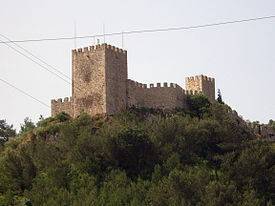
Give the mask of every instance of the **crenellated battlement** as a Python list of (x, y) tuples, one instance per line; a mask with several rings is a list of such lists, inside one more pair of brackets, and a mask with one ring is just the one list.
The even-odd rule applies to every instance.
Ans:
[(185, 90), (185, 94), (188, 95), (193, 95), (202, 94), (202, 92), (201, 91), (191, 90)]
[(127, 79), (129, 85), (140, 88), (147, 88), (147, 84), (143, 84), (133, 80), (129, 79)]
[(143, 84), (129, 79), (127, 80), (128, 84), (127, 91), (128, 107), (132, 106), (154, 108), (162, 108), (171, 109), (177, 107), (181, 108), (185, 106), (185, 98), (186, 100), (185, 90), (176, 83), (166, 83), (168, 82), (161, 83), (157, 83)]
[(60, 103), (73, 102), (73, 98), (71, 97), (64, 97), (66, 98), (61, 99), (63, 98), (53, 99), (52, 98), (51, 103)]
[(92, 46), (82, 48), (74, 49), (72, 51), (73, 54), (80, 54), (92, 52), (96, 52), (103, 49), (107, 49), (114, 52), (125, 54), (127, 54), (127, 51), (117, 47), (109, 45), (105, 43), (101, 44), (99, 44)]
[(186, 77), (186, 81), (188, 82), (189, 81), (196, 81), (200, 80), (212, 82), (215, 82), (215, 79), (210, 77), (208, 77), (204, 75), (195, 75), (197, 76)]
[(179, 86), (178, 84), (174, 83), (166, 83), (168, 82), (160, 83), (152, 83), (146, 84), (140, 83), (136, 81), (129, 79), (127, 80), (129, 85), (134, 86), (140, 88), (148, 89), (155, 88), (176, 88), (184, 90), (184, 89)]
[(66, 97), (62, 99), (55, 99), (51, 100), (52, 116), (64, 111), (73, 117), (77, 117), (81, 112), (85, 112), (93, 116), (99, 114), (114, 114), (123, 111), (132, 106), (138, 107), (157, 108), (169, 109), (178, 108), (187, 108), (187, 95), (203, 94), (211, 101), (215, 101), (215, 79), (202, 75), (198, 75), (186, 78), (186, 88), (184, 89), (176, 83), (161, 82), (145, 84), (127, 78), (128, 76), (127, 51), (120, 48), (103, 43), (87, 47), (72, 50), (72, 97)]
[(178, 84), (174, 83), (169, 83), (166, 82), (162, 83), (150, 83), (149, 85), (149, 89), (152, 88), (175, 88), (182, 89)]
[(201, 93), (208, 97), (210, 101), (214, 101), (215, 99), (215, 79), (202, 75), (199, 75), (191, 77), (186, 77), (185, 81), (186, 85), (186, 89), (188, 92), (188, 94), (194, 94)]
[(63, 111), (64, 111), (70, 115), (71, 116), (73, 116), (74, 112), (73, 107), (73, 102), (74, 102), (72, 97), (64, 97), (66, 98), (52, 99), (51, 102), (51, 109), (52, 115), (58, 114), (59, 113)]

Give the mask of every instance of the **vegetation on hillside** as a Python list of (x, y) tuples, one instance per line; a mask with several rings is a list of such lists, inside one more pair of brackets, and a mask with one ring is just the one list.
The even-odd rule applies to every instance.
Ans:
[(270, 120), (268, 125), (274, 129), (275, 131), (275, 121), (274, 120)]
[(16, 135), (16, 131), (17, 130), (13, 129), (13, 125), (8, 125), (6, 121), (4, 120), (0, 120), (0, 147), (4, 145), (4, 143), (8, 141), (9, 139), (10, 138), (15, 136)]
[(138, 206), (142, 205), (163, 206), (169, 205), (228, 206), (252, 206), (271, 205), (274, 200), (275, 170), (274, 164), (275, 160), (270, 144), (256, 139), (253, 133), (247, 125), (240, 121), (227, 105), (216, 102), (211, 105), (204, 96), (193, 96), (188, 98), (189, 110), (176, 109), (172, 111), (168, 111), (139, 108), (132, 108), (125, 112), (109, 117), (91, 117), (82, 113), (78, 118), (73, 119), (64, 113), (39, 121), (36, 126), (27, 121), (22, 125), (20, 135), (2, 144), (0, 151), (0, 205), (25, 205), (52, 206), (107, 205), (111, 206), (122, 205)]

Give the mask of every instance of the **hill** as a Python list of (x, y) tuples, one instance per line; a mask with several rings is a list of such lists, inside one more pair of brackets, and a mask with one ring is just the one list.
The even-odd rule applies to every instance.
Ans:
[(235, 205), (271, 205), (274, 200), (274, 186), (275, 158), (270, 143), (257, 139), (252, 129), (245, 124), (229, 106), (217, 102), (210, 104), (204, 96), (193, 96), (188, 99), (189, 110), (178, 109), (167, 111), (142, 108), (132, 108), (125, 112), (112, 116), (98, 116), (93, 118), (85, 113), (74, 119), (65, 113), (61, 113), (54, 117), (43, 119), (35, 126), (25, 127), (21, 134), (3, 144), (0, 150), (0, 205), (95, 205), (164, 205), (197, 205), (212, 206)]

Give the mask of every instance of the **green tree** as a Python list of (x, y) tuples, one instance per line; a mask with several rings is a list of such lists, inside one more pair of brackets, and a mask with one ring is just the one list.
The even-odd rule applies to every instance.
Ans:
[(202, 201), (203, 205), (208, 206), (232, 206), (237, 204), (238, 202), (238, 196), (237, 187), (233, 184), (235, 183), (230, 182), (212, 181), (206, 186), (205, 190), (206, 190), (202, 199)]
[(5, 154), (1, 162), (2, 170), (0, 174), (6, 181), (5, 189), (9, 189), (13, 191), (15, 193), (19, 193), (25, 190), (26, 189), (30, 189), (31, 187), (32, 181), (33, 179), (36, 175), (36, 168), (30, 156), (27, 151), (23, 148), (19, 150), (8, 150)]
[(223, 104), (224, 104), (223, 100), (222, 99), (222, 95), (220, 89), (218, 89), (218, 95), (217, 99), (218, 103)]
[(13, 125), (8, 125), (6, 121), (7, 120), (0, 120), (0, 146), (4, 144), (5, 142), (9, 140), (9, 138), (13, 137), (16, 135), (16, 131), (17, 130), (13, 129)]
[(129, 205), (130, 202), (132, 197), (131, 196), (130, 186), (131, 182), (127, 177), (125, 173), (123, 172), (114, 170), (108, 175), (106, 180), (104, 182), (99, 194), (98, 201), (99, 205), (106, 205), (110, 206), (121, 205)]
[(275, 131), (275, 121), (273, 120), (269, 120), (269, 121), (268, 125), (272, 127), (270, 128), (273, 128)]
[(199, 95), (188, 95), (187, 98), (187, 103), (188, 107), (192, 114), (200, 118), (208, 112), (211, 104), (210, 103), (207, 97), (201, 94), (197, 94)]
[(239, 189), (245, 191), (248, 186), (257, 191), (258, 195), (262, 196), (265, 200), (269, 200), (274, 192), (273, 193), (274, 175), (274, 156), (268, 143), (262, 142), (257, 142), (249, 143), (238, 155), (238, 152), (233, 152), (229, 155), (226, 155), (223, 160), (222, 168), (230, 180), (234, 181)]
[(27, 117), (24, 119), (24, 123), (20, 125), (20, 130), (19, 134), (22, 134), (27, 132), (35, 128), (35, 125), (29, 117)]
[(146, 205), (204, 205), (208, 206), (231, 205), (271, 205), (271, 201), (274, 196), (274, 153), (267, 142), (257, 140), (251, 128), (246, 125), (228, 105), (216, 102), (210, 103), (202, 94), (189, 97), (189, 108), (185, 110), (160, 110), (140, 108), (132, 108), (122, 113), (104, 117), (92, 117), (84, 113), (73, 119), (69, 115), (62, 113), (50, 118), (40, 119), (36, 126), (24, 127), (24, 134), (5, 143), (0, 150), (0, 205), (86, 205), (129, 205), (133, 206)]
[(115, 137), (110, 137), (110, 151), (115, 162), (118, 167), (126, 171), (126, 172), (130, 177), (134, 177), (140, 175), (146, 175), (152, 172), (154, 167), (154, 163), (156, 160), (156, 156), (153, 145), (150, 141), (147, 135), (142, 131), (137, 129), (131, 128), (127, 128), (118, 133)]
[(263, 205), (261, 200), (258, 199), (256, 193), (253, 189), (251, 190), (252, 189), (245, 191), (243, 195), (242, 199), (239, 203), (239, 206), (251, 206), (251, 205), (255, 206), (259, 206)]

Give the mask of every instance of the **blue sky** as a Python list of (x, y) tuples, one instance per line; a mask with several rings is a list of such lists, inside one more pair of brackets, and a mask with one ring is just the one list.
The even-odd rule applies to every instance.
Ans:
[[(139, 34), (124, 36), (124, 48), (128, 50), (128, 66), (129, 78), (145, 83), (168, 82), (175, 82), (184, 87), (184, 78), (191, 75), (204, 74), (216, 78), (216, 87), (221, 89), (224, 100), (241, 115), (246, 119), (255, 120), (266, 122), (270, 119), (275, 119), (275, 101), (274, 88), (275, 66), (274, 56), (275, 52), (275, 19), (192, 30), (145, 34)], [(86, 1), (82, 0), (74, 1), (62, 0), (56, 1), (50, 0), (46, 1), (30, 0), (19, 1), (13, 0), (6, 1), (1, 0), (0, 17), (0, 33), (12, 39), (46, 38), (68, 36), (74, 36), (74, 22), (76, 22), (77, 35), (90, 35), (102, 33), (104, 24), (106, 33), (133, 30), (197, 25), (264, 16), (275, 15), (275, 0), (213, 0), (209, 1), (197, 0), (177, 0), (165, 1), (161, 0), (117, 1)], [(50, 99), (71, 96), (71, 89), (69, 85), (8, 48), (1, 43), (0, 48), (0, 77), (6, 80), (50, 105)], [(4, 119), (18, 127), (25, 117), (29, 117), (36, 121), (41, 113), (45, 117), (50, 116), (50, 109), (38, 103), (0, 82), (1, 99), (0, 104), (0, 119)], [(71, 76), (71, 51), (74, 47), (74, 40), (62, 41), (22, 43), (20, 45), (37, 55), (67, 75)], [(121, 36), (106, 37), (106, 43), (121, 47)], [(78, 48), (94, 44), (94, 38), (76, 41)]]

